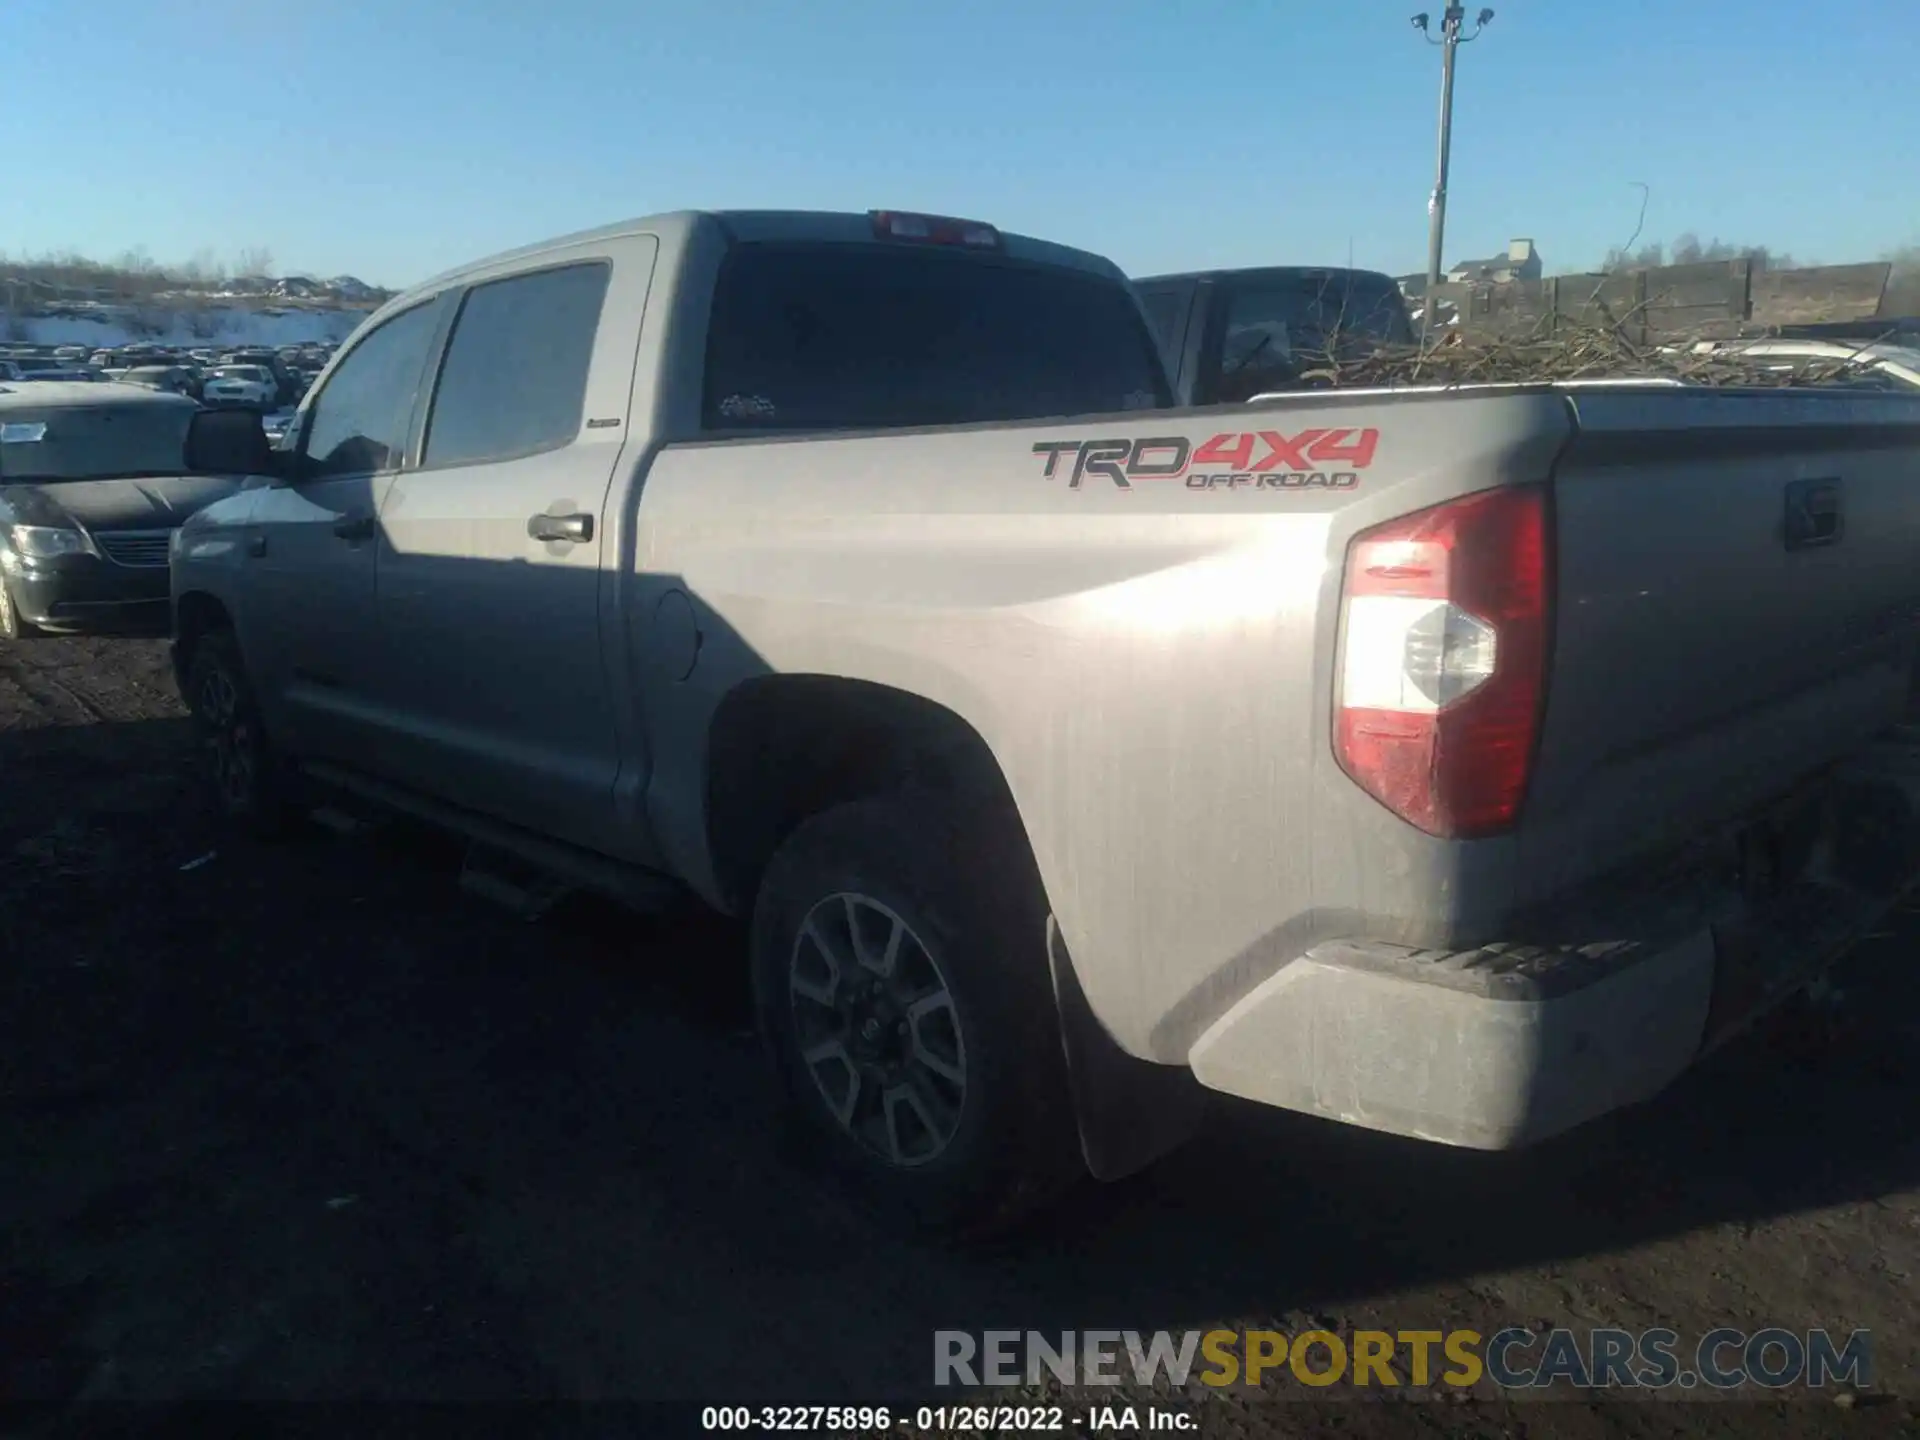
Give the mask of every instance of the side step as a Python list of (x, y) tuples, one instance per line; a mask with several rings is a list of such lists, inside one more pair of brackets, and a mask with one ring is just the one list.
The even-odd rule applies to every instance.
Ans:
[(314, 824), (336, 835), (347, 837), (366, 833), (381, 828), (381, 823), (368, 815), (355, 813), (332, 805), (321, 805), (311, 810), (308, 817)]
[[(501, 903), (530, 920), (546, 913), (559, 899), (576, 890), (594, 892), (646, 913), (668, 909), (687, 895), (685, 888), (671, 876), (575, 847), (333, 765), (313, 763), (305, 771), (319, 784), (389, 811), (407, 815), (468, 839), (460, 882), (463, 888)], [(330, 828), (349, 834), (366, 823), (337, 809), (330, 812), (339, 819), (321, 821)]]
[(552, 908), (579, 888), (550, 872), (526, 863), (504, 851), (476, 842), (469, 844), (464, 855), (459, 883), (463, 890), (504, 907), (523, 921), (534, 922), (544, 917)]

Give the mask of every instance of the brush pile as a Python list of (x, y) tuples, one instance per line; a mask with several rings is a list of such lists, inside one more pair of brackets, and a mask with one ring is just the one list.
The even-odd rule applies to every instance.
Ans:
[(1737, 341), (1702, 345), (1687, 337), (1664, 337), (1656, 343), (1640, 342), (1620, 327), (1601, 324), (1570, 324), (1563, 318), (1553, 330), (1530, 333), (1470, 332), (1453, 328), (1426, 346), (1372, 348), (1339, 346), (1340, 354), (1315, 356), (1295, 351), (1294, 362), (1302, 388), (1359, 388), (1534, 383), (1580, 380), (1664, 380), (1693, 385), (1757, 387), (1822, 386), (1861, 376), (1862, 364), (1848, 357), (1790, 357), (1744, 353)]

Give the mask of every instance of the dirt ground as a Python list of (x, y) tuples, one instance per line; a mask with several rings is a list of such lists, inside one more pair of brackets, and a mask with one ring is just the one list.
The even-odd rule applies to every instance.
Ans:
[(951, 1252), (872, 1235), (785, 1153), (747, 1026), (739, 935), (698, 915), (646, 919), (581, 900), (529, 925), (459, 890), (454, 849), (401, 831), (239, 847), (212, 826), (160, 643), (42, 639), (0, 649), (0, 1389), (13, 1418), (56, 1427), (86, 1401), (621, 1400), (908, 1402), (929, 1397), (935, 1329), (1436, 1328), (1547, 1324), (1872, 1330), (1877, 1389), (1844, 1410), (1829, 1398), (1730, 1406), (1501, 1400), (1395, 1406), (1215, 1398), (1203, 1418), (1216, 1433), (1639, 1434), (1671, 1429), (1819, 1433), (1897, 1415), (1920, 1386), (1920, 1015), (1914, 920), (1863, 945), (1837, 976), (1846, 996), (1829, 1032), (1783, 1023), (1725, 1052), (1653, 1105), (1520, 1156), (1455, 1154), (1223, 1102), (1202, 1139), (1143, 1176), (1087, 1191), (1028, 1238), (988, 1251)]

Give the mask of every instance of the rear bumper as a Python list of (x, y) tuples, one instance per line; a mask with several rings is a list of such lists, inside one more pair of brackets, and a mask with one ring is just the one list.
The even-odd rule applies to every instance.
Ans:
[(1565, 943), (1497, 945), (1446, 953), (1354, 939), (1318, 945), (1247, 994), (1200, 1037), (1188, 1059), (1199, 1082), (1216, 1090), (1365, 1127), (1471, 1148), (1505, 1149), (1537, 1141), (1656, 1094), (1700, 1057), (1805, 985), (1880, 921), (1914, 882), (1920, 861), (1920, 731), (1902, 731), (1832, 778), (1815, 799), (1820, 829), (1797, 879), (1757, 899), (1715, 874), (1701, 875), (1685, 895), (1644, 896), (1615, 910), (1613, 925), (1587, 926)]

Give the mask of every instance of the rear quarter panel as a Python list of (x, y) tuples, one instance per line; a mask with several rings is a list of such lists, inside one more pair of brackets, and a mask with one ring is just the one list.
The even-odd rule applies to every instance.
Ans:
[[(1474, 397), (1300, 396), (1261, 406), (873, 436), (749, 440), (666, 447), (650, 465), (636, 519), (634, 617), (646, 665), (687, 652), (650, 617), (684, 615), (668, 592), (688, 595), (704, 640), (690, 675), (658, 667), (641, 686), (658, 767), (646, 803), (679, 871), (714, 892), (702, 827), (704, 764), (707, 725), (725, 693), (744, 679), (771, 671), (858, 678), (924, 695), (966, 719), (996, 755), (1019, 807), (1055, 912), (1096, 1015), (1132, 1053), (1180, 1062), (1198, 1032), (1239, 995), (1318, 937), (1353, 932), (1371, 906), (1399, 915), (1446, 903), (1469, 868), (1502, 890), (1512, 853), (1503, 842), (1448, 846), (1412, 831), (1357, 790), (1334, 766), (1328, 734), (1341, 561), (1357, 529), (1473, 489), (1544, 479), (1570, 428), (1565, 402), (1545, 391)], [(1071, 454), (1049, 479), (1036, 443), (1184, 437), (1194, 448), (1218, 433), (1377, 431), (1377, 450), (1351, 489), (1190, 488), (1184, 474), (1120, 484), (1092, 472), (1073, 485)]]

